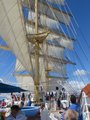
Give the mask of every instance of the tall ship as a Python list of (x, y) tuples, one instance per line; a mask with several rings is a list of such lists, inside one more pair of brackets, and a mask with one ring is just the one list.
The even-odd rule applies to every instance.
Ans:
[[(70, 64), (75, 65), (75, 63), (68, 59), (68, 56), (65, 56), (65, 50), (69, 49), (71, 50), (73, 49), (73, 45), (74, 39), (69, 36), (66, 34), (66, 30), (68, 31), (71, 27), (70, 28), (71, 19), (72, 15), (65, 10), (65, 1), (63, 0), (1, 0), (0, 3), (0, 36), (6, 41), (7, 45), (8, 46), (0, 46), (0, 48), (7, 50), (11, 50), (15, 55), (17, 59), (16, 61), (16, 65), (14, 73), (14, 75), (16, 78), (17, 82), (19, 86), (33, 92), (35, 91), (36, 100), (39, 101), (39, 98), (40, 92), (55, 91), (57, 87), (60, 90), (60, 86), (66, 82), (68, 78), (66, 68), (67, 64)], [(65, 85), (70, 89), (69, 91), (71, 90), (69, 85)], [(64, 10), (61, 9), (64, 8)]]

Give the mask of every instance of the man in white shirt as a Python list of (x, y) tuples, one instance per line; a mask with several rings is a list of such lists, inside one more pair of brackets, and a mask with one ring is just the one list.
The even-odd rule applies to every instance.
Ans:
[(41, 106), (41, 110), (40, 114), (41, 116), (41, 120), (50, 120), (49, 114), (50, 115), (48, 110), (49, 109), (45, 108), (45, 104), (43, 103)]
[(13, 105), (11, 108), (11, 114), (4, 120), (27, 120), (27, 118), (20, 110), (19, 106), (17, 105)]

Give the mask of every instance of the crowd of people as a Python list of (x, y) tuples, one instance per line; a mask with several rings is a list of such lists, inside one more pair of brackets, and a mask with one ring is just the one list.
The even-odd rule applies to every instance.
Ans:
[[(60, 119), (61, 120), (83, 120), (81, 111), (80, 106), (75, 95), (71, 95), (70, 98), (70, 104), (68, 108), (67, 109), (63, 109), (62, 105), (61, 107), (60, 104), (61, 103), (57, 103), (59, 104), (60, 108), (59, 107), (60, 112), (59, 110), (61, 116)], [(49, 112), (47, 108), (45, 108), (45, 104), (43, 104), (41, 108), (41, 120), (51, 120), (50, 117), (50, 116)]]
[(32, 97), (31, 93), (30, 93), (26, 95), (24, 94), (26, 93), (22, 93), (22, 95), (18, 95), (18, 96), (14, 94), (11, 94), (12, 101), (12, 105), (17, 104), (19, 105), (19, 107), (27, 106), (31, 106)]
[[(69, 117), (69, 120), (83, 120), (82, 116), (82, 112), (79, 104), (75, 95), (71, 95), (70, 98), (70, 104), (68, 108), (66, 109), (68, 110), (63, 111), (61, 120), (68, 120)], [(67, 116), (68, 114), (68, 118)]]
[(6, 120), (27, 120), (27, 118), (21, 111), (19, 106), (17, 105), (13, 105), (11, 108), (11, 112), (9, 116), (4, 119)]
[[(61, 101), (64, 99), (66, 99), (66, 97), (64, 89), (62, 89), (62, 94), (61, 91), (60, 91), (59, 95), (52, 93), (46, 93), (45, 97), (45, 101), (42, 101), (41, 103), (40, 114), (40, 118), (41, 116), (40, 120), (54, 120), (50, 118), (50, 114), (52, 111), (54, 107), (51, 104), (53, 104), (55, 103), (51, 101), (55, 101), (56, 105), (56, 111), (58, 110), (60, 114), (60, 120), (83, 120), (80, 107), (79, 102), (78, 102), (76, 97), (75, 95), (71, 95), (70, 98), (69, 107), (68, 105), (65, 109), (64, 107), (65, 106), (63, 106)], [(26, 97), (25, 93), (21, 93), (23, 94), (20, 96), (16, 96), (13, 94), (11, 94), (12, 100), (11, 114), (5, 119), (3, 118), (0, 120), (28, 120), (28, 118), (23, 114), (22, 113), (20, 109), (21, 108), (25, 106), (31, 106), (32, 102), (31, 97), (32, 96), (30, 92), (27, 96), (27, 100), (28, 99), (26, 103), (25, 100), (26, 102)], [(50, 103), (50, 105), (51, 106), (46, 107), (46, 103)], [(15, 106), (15, 101), (18, 101), (18, 104), (16, 105)]]
[[(63, 87), (62, 90), (56, 93), (51, 92), (50, 94), (50, 92), (46, 93), (45, 98), (46, 101), (44, 102), (49, 101), (50, 105), (47, 107), (46, 108), (44, 104), (43, 107), (40, 107), (44, 109), (41, 109), (41, 120), (50, 120), (50, 119), (49, 115), (50, 116), (49, 112), (50, 108), (52, 112), (52, 108), (54, 108), (54, 100), (56, 103), (56, 111), (59, 110), (61, 118), (60, 116), (60, 120), (83, 120), (82, 116), (82, 112), (80, 106), (79, 101), (75, 95), (73, 95), (69, 96), (69, 101), (70, 99), (68, 106), (66, 105), (65, 107), (62, 103), (62, 101), (66, 99), (67, 97), (67, 93), (66, 95), (65, 90)], [(53, 100), (53, 106), (51, 105), (52, 103)], [(43, 117), (46, 116), (48, 117)]]

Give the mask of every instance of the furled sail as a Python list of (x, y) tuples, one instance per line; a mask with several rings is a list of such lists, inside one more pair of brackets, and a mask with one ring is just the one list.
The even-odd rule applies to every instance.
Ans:
[(19, 10), (19, 4), (20, 6), (19, 2), (21, 1), (15, 0), (0, 0), (0, 35), (6, 42), (9, 47), (20, 61), (25, 68), (26, 70), (30, 71), (30, 60), (28, 50), (28, 45), (25, 35), (23, 27), (22, 14), (20, 14), (21, 10), (20, 8)]

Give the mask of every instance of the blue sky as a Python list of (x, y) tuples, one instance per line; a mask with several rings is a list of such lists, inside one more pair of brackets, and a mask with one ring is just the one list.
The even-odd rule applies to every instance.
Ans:
[[(67, 0), (67, 2), (69, 6), (72, 11), (73, 15), (74, 15), (79, 26), (75, 26), (77, 33), (78, 33), (76, 37), (76, 41), (74, 45), (75, 49), (73, 53), (72, 52), (71, 57), (74, 57), (71, 59), (75, 61), (77, 65), (76, 64), (75, 69), (83, 70), (81, 69), (83, 69), (87, 71), (87, 75), (89, 78), (90, 74), (89, 76), (90, 72), (90, 66), (89, 68), (90, 62), (90, 39), (89, 41), (90, 37), (90, 9), (89, 4), (90, 6), (90, 1), (88, 0)], [(87, 81), (87, 79), (85, 75), (84, 76), (82, 75), (81, 74), (82, 78), (80, 78), (85, 80), (83, 81)], [(70, 75), (71, 77), (73, 76), (71, 75)], [(77, 56), (78, 54), (78, 58)]]
[[(4, 82), (9, 82), (7, 81), (12, 82), (13, 79), (15, 82), (15, 77), (14, 79), (13, 75), (15, 64), (15, 57), (13, 53), (12, 52), (0, 49), (0, 78), (4, 80)], [(0, 38), (0, 45), (6, 45), (4, 41)]]
[[(90, 39), (89, 41), (90, 35), (90, 9), (89, 4), (90, 6), (90, 0), (66, 0), (69, 6), (72, 11), (72, 12), (76, 19), (79, 26), (79, 27), (75, 25), (75, 22), (74, 24), (77, 32), (76, 41), (74, 44), (74, 49), (75, 49), (74, 51), (70, 51), (65, 54), (68, 55), (69, 55), (71, 60), (75, 62), (76, 62), (77, 65), (75, 67), (71, 65), (68, 65), (67, 70), (68, 68), (68, 76), (71, 78), (69, 79), (74, 79), (78, 78), (74, 75), (73, 74), (74, 71), (78, 69), (79, 70), (83, 70), (83, 69), (88, 72), (89, 75), (90, 73), (90, 66), (89, 68), (90, 62)], [(14, 57), (13, 53), (4, 51), (5, 50), (0, 50), (0, 79), (1, 77), (4, 81), (8, 81), (12, 82), (12, 80), (15, 81), (14, 77), (13, 76), (13, 69), (15, 65), (15, 55)], [(86, 76), (80, 75), (83, 76), (84, 81), (85, 80), (87, 80)], [(6, 44), (1, 41), (0, 40), (0, 44)], [(77, 55), (78, 56), (80, 60), (77, 59)], [(80, 65), (80, 63), (82, 64), (84, 65)]]

